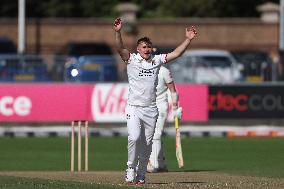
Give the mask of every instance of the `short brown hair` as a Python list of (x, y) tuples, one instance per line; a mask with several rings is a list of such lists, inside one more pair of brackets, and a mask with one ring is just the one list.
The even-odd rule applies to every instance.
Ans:
[(139, 39), (138, 38), (137, 45), (137, 46), (143, 42), (152, 46), (152, 44), (151, 40), (147, 37), (143, 37)]

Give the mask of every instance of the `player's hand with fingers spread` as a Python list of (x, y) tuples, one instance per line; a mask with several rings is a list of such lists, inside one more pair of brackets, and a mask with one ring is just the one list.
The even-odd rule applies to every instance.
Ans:
[(186, 28), (186, 37), (191, 40), (195, 37), (197, 33), (195, 27), (193, 26)]
[(120, 31), (122, 27), (122, 22), (121, 18), (116, 18), (114, 22), (114, 26), (113, 26), (115, 31)]

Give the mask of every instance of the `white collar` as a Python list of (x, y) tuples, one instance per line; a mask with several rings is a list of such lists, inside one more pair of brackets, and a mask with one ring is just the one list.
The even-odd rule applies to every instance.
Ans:
[(139, 61), (143, 61), (143, 60), (147, 62), (151, 62), (154, 56), (151, 54), (150, 58), (147, 60), (142, 57), (138, 52), (136, 55), (136, 57)]

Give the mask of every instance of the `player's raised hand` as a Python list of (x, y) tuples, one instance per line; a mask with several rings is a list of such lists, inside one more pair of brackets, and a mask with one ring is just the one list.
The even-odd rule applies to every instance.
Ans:
[(195, 37), (197, 33), (195, 27), (193, 26), (186, 28), (186, 37), (191, 40)]
[(122, 20), (120, 18), (116, 18), (114, 22), (114, 30), (116, 31), (120, 31), (122, 27)]

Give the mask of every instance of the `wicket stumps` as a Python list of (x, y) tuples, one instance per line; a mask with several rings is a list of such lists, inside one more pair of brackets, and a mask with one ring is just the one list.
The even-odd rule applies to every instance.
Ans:
[(77, 121), (72, 121), (71, 126), (71, 172), (74, 172), (74, 165), (75, 153), (74, 155), (75, 147), (75, 128), (77, 125), (78, 129), (78, 140), (77, 138), (78, 147), (77, 152), (78, 150), (78, 171), (81, 171), (81, 139), (82, 137), (81, 132), (81, 128), (82, 126), (85, 127), (85, 165), (85, 171), (88, 171), (88, 121), (82, 120), (75, 120)]

